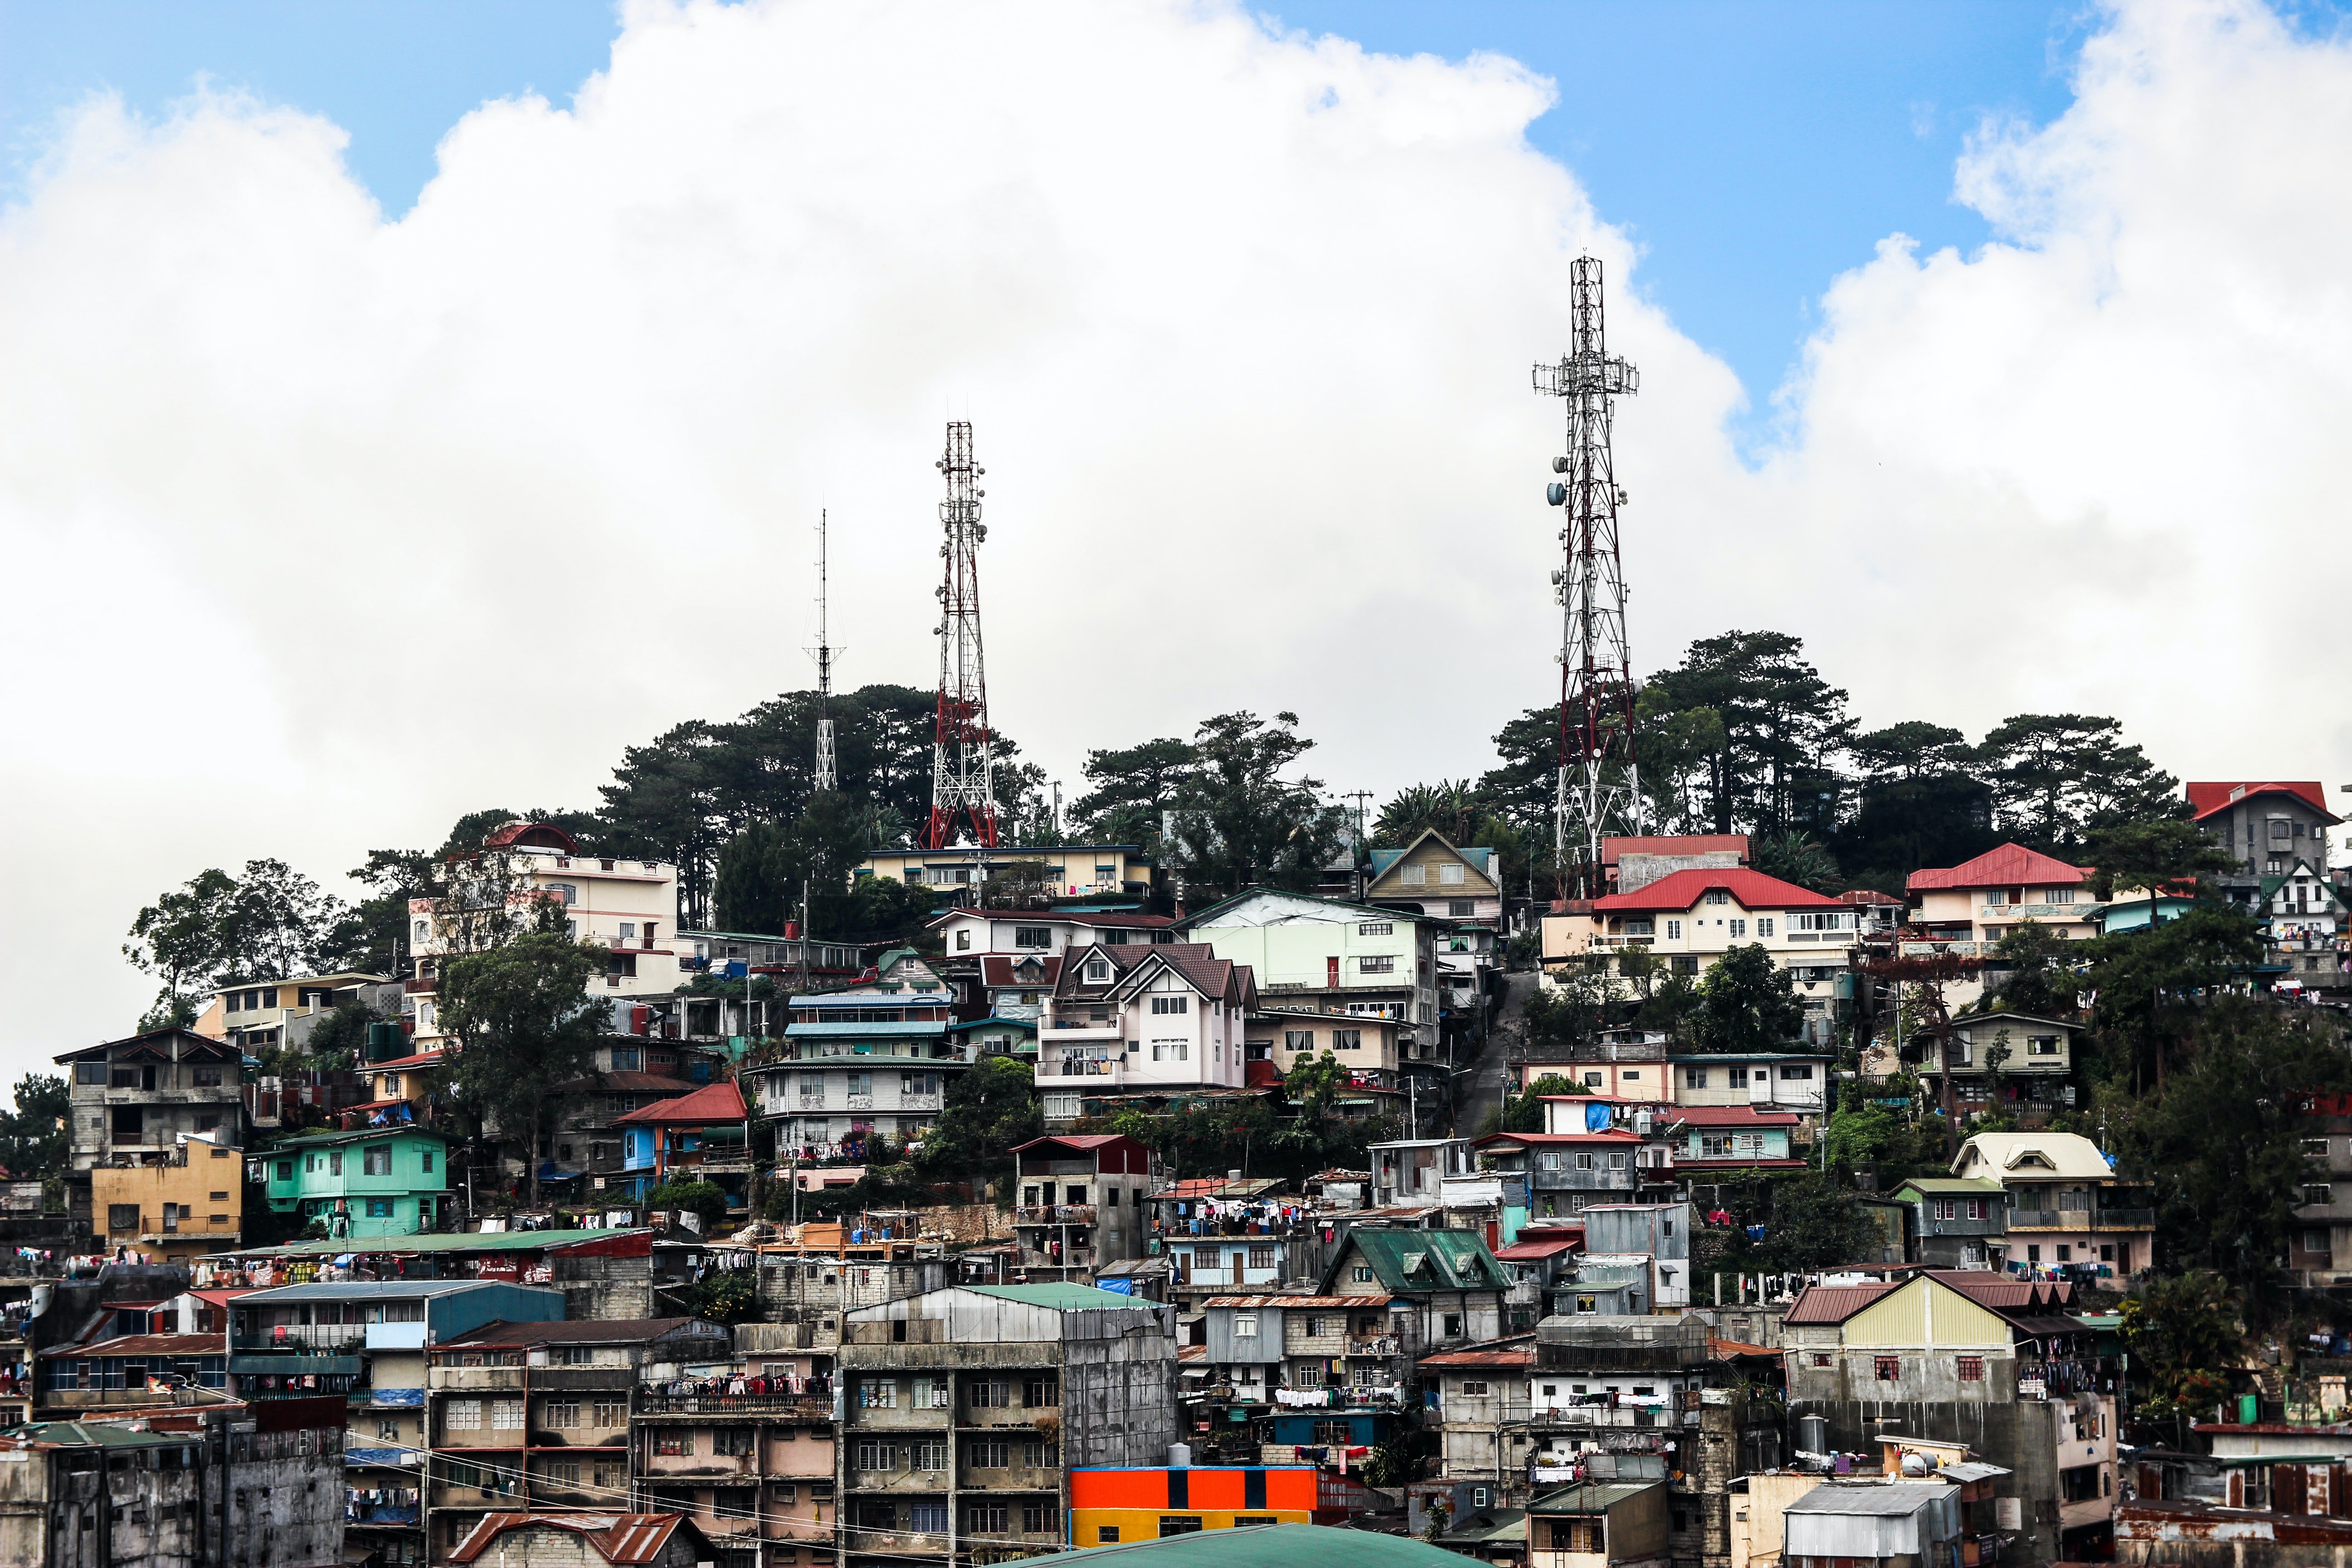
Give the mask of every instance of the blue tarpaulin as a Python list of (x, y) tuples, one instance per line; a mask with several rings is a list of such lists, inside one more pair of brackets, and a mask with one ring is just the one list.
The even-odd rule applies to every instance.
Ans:
[(1610, 1128), (1612, 1121), (1612, 1107), (1605, 1103), (1588, 1103), (1585, 1111), (1585, 1125), (1588, 1131), (1606, 1131)]

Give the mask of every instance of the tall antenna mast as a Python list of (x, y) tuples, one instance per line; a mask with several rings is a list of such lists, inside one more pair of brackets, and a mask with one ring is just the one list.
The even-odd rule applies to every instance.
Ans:
[(1601, 840), (1612, 830), (1640, 834), (1643, 821), (1634, 748), (1634, 692), (1625, 625), (1625, 592), (1619, 550), (1617, 512), (1628, 499), (1614, 480), (1611, 440), (1614, 397), (1636, 394), (1639, 377), (1633, 364), (1606, 355), (1601, 261), (1582, 256), (1573, 263), (1572, 345), (1558, 363), (1533, 366), (1534, 390), (1567, 401), (1566, 454), (1553, 458), (1553, 471), (1565, 479), (1549, 485), (1547, 500), (1565, 511), (1563, 566), (1553, 574), (1557, 600), (1563, 608), (1559, 780), (1555, 820), (1555, 861), (1560, 897), (1592, 898), (1602, 894)]
[(814, 790), (819, 793), (838, 790), (835, 723), (830, 712), (833, 650), (829, 645), (827, 623), (827, 513), (820, 510), (817, 597), (817, 645), (811, 650), (818, 668), (818, 712), (816, 723), (816, 757)]
[(939, 626), (940, 671), (936, 710), (932, 803), (922, 847), (940, 850), (955, 844), (962, 829), (982, 847), (994, 847), (999, 837), (992, 783), (992, 741), (987, 713), (976, 561), (977, 545), (986, 538), (975, 481), (985, 471), (974, 465), (971, 424), (959, 421), (947, 424), (945, 452), (937, 464), (945, 477), (946, 494), (940, 509), (945, 537), (940, 552), (946, 564)]

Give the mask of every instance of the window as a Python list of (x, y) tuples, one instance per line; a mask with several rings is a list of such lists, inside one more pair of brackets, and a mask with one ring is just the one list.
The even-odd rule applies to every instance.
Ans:
[(866, 1409), (887, 1409), (897, 1407), (898, 1384), (896, 1378), (861, 1378), (857, 1385), (858, 1407)]
[(1639, 1082), (1642, 1075), (1640, 1069), (1628, 1068), (1621, 1071), (1621, 1081), (1627, 1082)]
[(1734, 938), (1741, 938), (1747, 934), (1748, 921), (1740, 917), (1728, 920), (1729, 935)]
[(120, 1232), (136, 1232), (140, 1228), (141, 1208), (137, 1203), (125, 1204), (110, 1204), (109, 1208), (109, 1230)]
[(1464, 1317), (1460, 1314), (1444, 1314), (1443, 1320), (1443, 1338), (1460, 1338), (1464, 1332)]
[(1775, 920), (1769, 917), (1760, 917), (1756, 921), (1758, 937), (1768, 938), (1775, 936)]
[(524, 1407), (522, 1399), (500, 1399), (491, 1403), (491, 1426), (494, 1430), (508, 1430), (520, 1431), (524, 1429)]
[(366, 1215), (371, 1218), (392, 1218), (394, 1213), (394, 1201), (389, 1198), (371, 1198), (366, 1200)]
[(436, 1156), (434, 1151), (426, 1150), (421, 1152), (421, 1171), (426, 1173), (434, 1173)]
[(1189, 1059), (1189, 1043), (1182, 1041), (1171, 1041), (1154, 1040), (1151, 1045), (1150, 1058), (1154, 1061), (1184, 1061)]
[(1051, 1502), (1024, 1503), (1022, 1510), (1022, 1529), (1024, 1533), (1036, 1534), (1050, 1532), (1058, 1533), (1060, 1528), (1058, 1504)]
[(1970, 1382), (1984, 1382), (1984, 1362), (1980, 1356), (1962, 1355), (1956, 1358), (1958, 1381)]
[(1366, 937), (1378, 936), (1389, 936), (1394, 933), (1392, 922), (1366, 922), (1358, 924), (1358, 935)]
[(578, 1427), (581, 1424), (581, 1405), (576, 1399), (548, 1400), (542, 1406), (542, 1422), (549, 1428), (564, 1429)]
[(1361, 1031), (1357, 1029), (1335, 1029), (1332, 1033), (1332, 1047), (1335, 1051), (1354, 1051), (1360, 1048)]
[(1822, 1352), (1812, 1352), (1811, 1364), (1815, 1369), (1829, 1369), (1832, 1364), (1832, 1359), (1830, 1353)]
[(338, 1150), (328, 1153), (328, 1173), (331, 1175), (341, 1175), (343, 1167), (343, 1153)]
[(1374, 1278), (1373, 1270), (1368, 1266), (1360, 1265), (1352, 1269), (1352, 1279), (1359, 1283), (1370, 1283)]
[[(896, 1468), (896, 1449), (893, 1444), (878, 1438), (860, 1438), (857, 1443), (855, 1453), (856, 1468), (867, 1471), (889, 1470)], [(674, 1452), (659, 1447), (657, 1438), (656, 1453)], [(691, 1453), (690, 1446), (685, 1452)]]
[(606, 1429), (616, 1428), (625, 1426), (627, 1418), (625, 1401), (615, 1395), (597, 1395), (591, 1405), (594, 1426)]
[(1311, 1052), (1314, 1047), (1314, 1036), (1312, 1030), (1293, 1030), (1285, 1032), (1284, 1037), (1285, 1048), (1295, 1053)]
[(2074, 902), (2075, 889), (2070, 886), (2048, 889), (2046, 893), (2046, 900), (2053, 905), (2070, 905)]
[(966, 1504), (963, 1531), (968, 1535), (1003, 1535), (1008, 1532), (1008, 1510), (1006, 1506), (994, 1504)]
[[(1202, 1527), (1202, 1516), (1161, 1515), (1159, 1523), (1159, 1536), (1162, 1539), (1200, 1532)], [(1326, 1423), (1318, 1425), (1346, 1425)], [(1419, 868), (1410, 868), (1415, 871)]]
[(1780, 1070), (1780, 1078), (1784, 1081), (1810, 1081), (1813, 1076), (1813, 1068), (1810, 1065), (1783, 1065)]
[(912, 1469), (927, 1472), (940, 1472), (947, 1469), (949, 1459), (949, 1446), (944, 1439), (928, 1439), (916, 1442), (909, 1447), (909, 1453)]
[(1407, 886), (1424, 886), (1426, 882), (1426, 866), (1415, 864), (1403, 867), (1400, 869), (1399, 878), (1401, 883)]
[(1486, 1381), (1473, 1380), (1465, 1380), (1459, 1386), (1459, 1393), (1465, 1397), (1485, 1397), (1488, 1395), (1489, 1386)]
[(482, 1402), (478, 1399), (449, 1400), (444, 1407), (444, 1426), (446, 1430), (479, 1430), (482, 1425)]
[(363, 1173), (370, 1176), (389, 1175), (391, 1172), (392, 1159), (392, 1150), (390, 1144), (369, 1147), (362, 1152)]
[(1574, 1310), (1577, 1315), (1593, 1315), (1597, 1313), (1597, 1296), (1590, 1294), (1580, 1294), (1575, 1297)]
[[(748, 1456), (753, 1452), (753, 1434), (750, 1428), (733, 1428), (720, 1427), (712, 1430), (712, 1453), (717, 1456), (740, 1457)], [(572, 1408), (576, 1418), (577, 1408), (576, 1404)]]
[(1313, 1425), (1311, 1440), (1315, 1445), (1350, 1446), (1356, 1441), (1352, 1424), (1345, 1420), (1318, 1420)]
[(83, 1062), (76, 1065), (76, 1083), (88, 1086), (105, 1086), (109, 1080), (109, 1066), (103, 1062)]
[(1703, 1089), (1707, 1087), (1707, 1069), (1702, 1066), (1685, 1068), (1685, 1087)]
[(1097, 1529), (1097, 1539), (1099, 1543), (1115, 1543), (1120, 1541), (1120, 1531), (1118, 1527), (1111, 1526), (1102, 1526)]
[(2268, 825), (2270, 838), (2273, 841), (2284, 841), (2292, 837), (2292, 826), (2288, 820), (2281, 818), (2271, 818)]
[(1105, 984), (1110, 977), (1110, 967), (1107, 960), (1098, 956), (1089, 959), (1085, 967), (1085, 975), (1087, 984)]
[(2061, 1039), (2056, 1037), (2029, 1037), (2027, 1043), (2027, 1054), (2031, 1057), (2055, 1057), (2061, 1053)]
[(1602, 1085), (1604, 1075), (1599, 1071), (1586, 1071), (1583, 1075), (1584, 1085), (1589, 1088), (1599, 1088)]
[(1033, 1376), (1025, 1381), (1024, 1392), (1024, 1405), (1031, 1408), (1051, 1408), (1060, 1405), (1061, 1391), (1057, 1375)]
[(1711, 906), (1723, 906), (1730, 902), (1727, 891), (1721, 889), (1711, 889), (1705, 894), (1704, 902)]
[(1155, 1015), (1181, 1015), (1189, 1012), (1189, 997), (1182, 994), (1156, 994), (1151, 997), (1151, 1012)]
[(1874, 1377), (1876, 1381), (1900, 1381), (1900, 1358), (1893, 1356), (1879, 1356), (1874, 1358)]
[(979, 1381), (969, 1384), (967, 1390), (967, 1405), (972, 1409), (990, 1408), (1009, 1408), (1011, 1402), (1011, 1391), (1009, 1383), (1004, 1381)]
[(1390, 973), (1394, 972), (1394, 955), (1361, 955), (1359, 959), (1359, 968), (1360, 973)]
[(967, 929), (959, 929), (956, 933), (956, 946), (959, 951), (969, 951), (971, 944), (971, 932)]
[(1049, 927), (1039, 925), (1015, 926), (1013, 933), (1013, 944), (1016, 949), (1044, 949), (1051, 946), (1051, 931)]
[(276, 1163), (276, 1180), (283, 1182), (292, 1180), (294, 1173), (294, 1163), (290, 1160), (280, 1160)]
[(1473, 917), (1475, 912), (1475, 900), (1448, 900), (1447, 904), (1447, 913), (1450, 918), (1465, 919)]
[(1036, 1440), (1025, 1442), (1023, 1447), (1023, 1464), (1029, 1468), (1054, 1468), (1059, 1466), (1059, 1447), (1057, 1442)]

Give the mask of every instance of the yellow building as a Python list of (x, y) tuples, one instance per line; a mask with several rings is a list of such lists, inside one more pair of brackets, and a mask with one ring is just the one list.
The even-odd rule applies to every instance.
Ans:
[(243, 1189), (242, 1152), (190, 1138), (173, 1163), (117, 1167), (99, 1166), (91, 1170), (92, 1227), (101, 1250), (110, 1253), (119, 1247), (156, 1256), (165, 1262), (182, 1261), (236, 1245), (240, 1239)]
[(971, 889), (1010, 865), (1042, 865), (1049, 891), (1063, 898), (1109, 894), (1139, 897), (1150, 892), (1153, 869), (1138, 845), (1000, 846), (984, 851), (974, 846), (961, 845), (942, 850), (887, 849), (875, 852), (853, 873), (854, 878), (878, 877), (940, 889)]

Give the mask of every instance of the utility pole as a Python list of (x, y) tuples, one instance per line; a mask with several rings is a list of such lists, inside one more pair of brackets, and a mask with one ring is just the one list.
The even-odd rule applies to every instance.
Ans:
[(828, 552), (826, 511), (821, 510), (818, 533), (819, 553), (817, 563), (817, 642), (811, 651), (818, 668), (818, 703), (814, 790), (821, 793), (838, 789), (835, 723), (830, 712), (833, 650), (828, 641), (827, 611)]
[(1572, 264), (1572, 343), (1561, 361), (1533, 367), (1534, 390), (1566, 401), (1567, 452), (1552, 460), (1553, 472), (1564, 477), (1547, 487), (1549, 504), (1563, 509), (1563, 564), (1553, 575), (1556, 600), (1563, 608), (1559, 769), (1555, 817), (1555, 858), (1559, 897), (1595, 898), (1602, 894), (1601, 838), (1612, 831), (1640, 834), (1643, 817), (1635, 758), (1634, 693), (1625, 622), (1625, 592), (1619, 550), (1617, 513), (1628, 498), (1614, 480), (1611, 437), (1614, 397), (1636, 393), (1639, 374), (1629, 362), (1606, 354), (1601, 261), (1582, 256)]
[(999, 842), (992, 773), (992, 739), (987, 710), (977, 570), (977, 547), (986, 537), (975, 480), (985, 473), (974, 461), (971, 425), (966, 420), (948, 423), (945, 451), (936, 465), (945, 477), (946, 495), (940, 507), (943, 533), (944, 583), (936, 592), (942, 606), (938, 627), (940, 665), (935, 719), (932, 802), (922, 847), (934, 851), (953, 847), (962, 828), (983, 851)]

